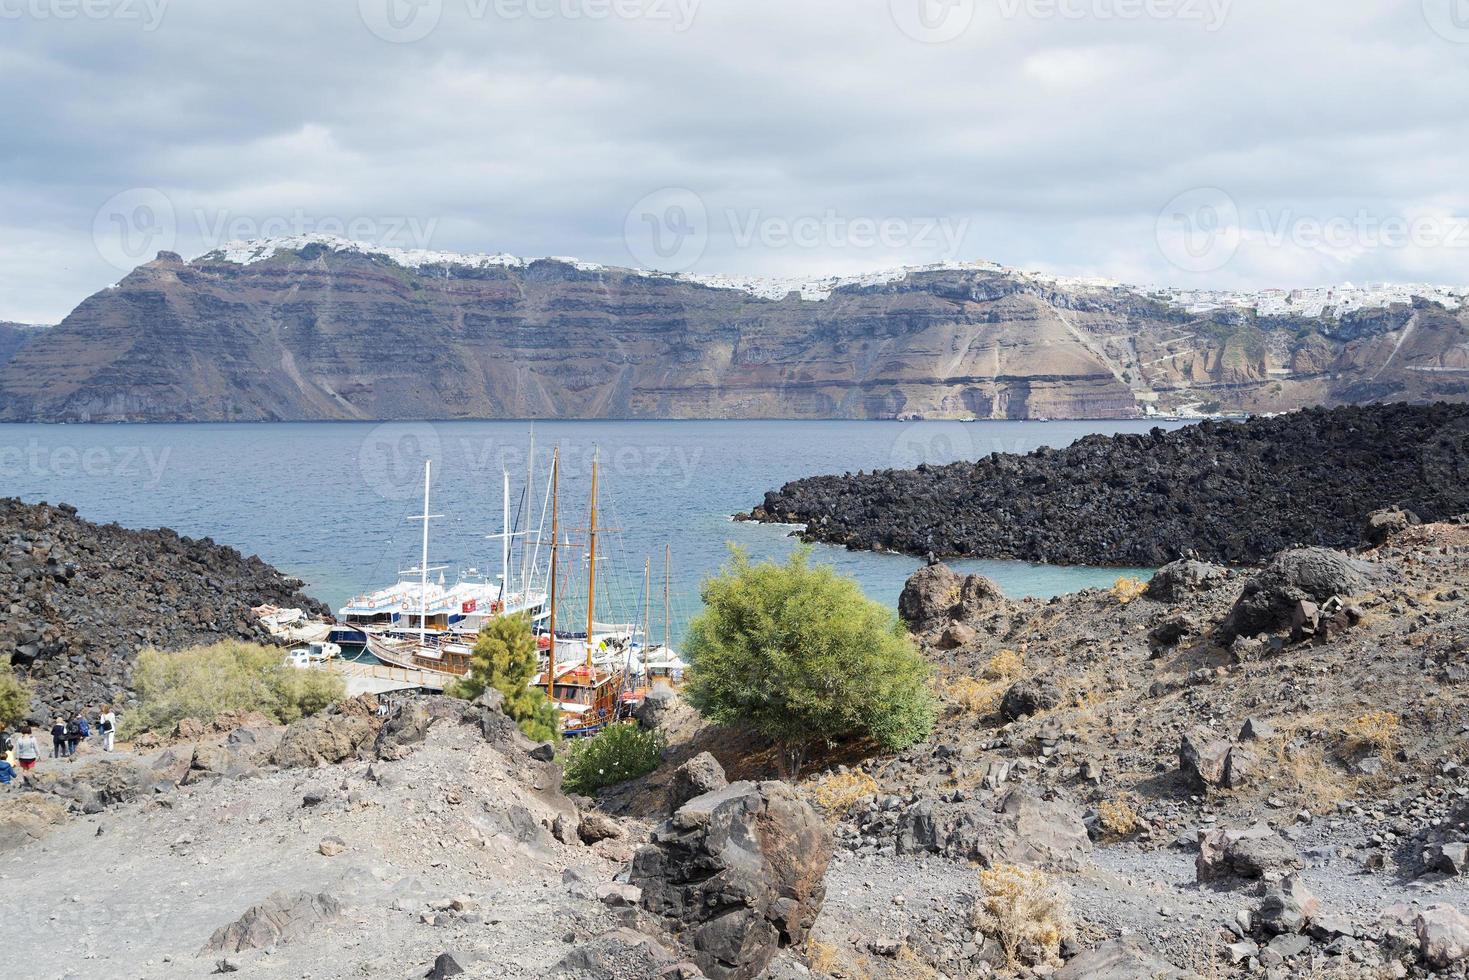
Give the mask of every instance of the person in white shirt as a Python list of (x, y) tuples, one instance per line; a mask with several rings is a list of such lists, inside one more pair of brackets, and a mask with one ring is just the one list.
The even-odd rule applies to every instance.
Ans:
[(109, 705), (103, 705), (99, 721), (99, 731), (102, 737), (103, 750), (109, 752), (113, 751), (116, 723), (115, 715)]

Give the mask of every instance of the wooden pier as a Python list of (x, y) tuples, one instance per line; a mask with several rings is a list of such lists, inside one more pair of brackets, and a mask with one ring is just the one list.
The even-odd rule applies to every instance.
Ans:
[(365, 664), (336, 658), (328, 662), (324, 669), (333, 670), (345, 676), (348, 697), (367, 693), (384, 694), (396, 691), (421, 690), (441, 692), (449, 678), (442, 673), (378, 664)]

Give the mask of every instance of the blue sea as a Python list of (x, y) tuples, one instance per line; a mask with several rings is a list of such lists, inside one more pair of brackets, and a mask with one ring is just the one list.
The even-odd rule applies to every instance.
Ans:
[[(640, 621), (645, 561), (652, 564), (654, 635), (662, 631), (665, 548), (673, 555), (669, 583), (675, 638), (697, 610), (699, 583), (728, 559), (731, 543), (759, 558), (783, 559), (796, 544), (787, 527), (731, 522), (730, 515), (761, 503), (764, 492), (800, 477), (979, 458), (993, 452), (1025, 453), (1043, 446), (1060, 447), (1095, 432), (1145, 432), (1156, 423), (1141, 421), (970, 422), (762, 421), (569, 421), (563, 422), (268, 423), (115, 425), (0, 425), (0, 496), (73, 504), (88, 519), (134, 527), (165, 526), (239, 548), (305, 580), (308, 592), (337, 608), (352, 594), (389, 585), (401, 571), (418, 565), (421, 525), (408, 519), (422, 510), (424, 461), (432, 459), (431, 562), (449, 582), (470, 567), (493, 576), (500, 571), (502, 517), (502, 472), (510, 472), (513, 522), (539, 527), (552, 446), (561, 451), (561, 526), (574, 545), (585, 541), (591, 460), (599, 459), (601, 550), (598, 620)], [(990, 576), (1011, 596), (1047, 596), (1112, 583), (1123, 574), (1147, 575), (1148, 570), (1060, 567), (1003, 561), (961, 561), (956, 566)], [(814, 558), (856, 578), (868, 595), (891, 606), (920, 559), (816, 546)], [(585, 564), (569, 550), (567, 579), (580, 579)], [(529, 502), (524, 494), (528, 471), (535, 485)]]

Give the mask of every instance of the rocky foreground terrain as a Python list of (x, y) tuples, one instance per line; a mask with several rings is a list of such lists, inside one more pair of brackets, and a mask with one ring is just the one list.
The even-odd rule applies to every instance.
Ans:
[(27, 505), (15, 499), (0, 499), (0, 660), (34, 683), (38, 718), (59, 712), (69, 717), (82, 708), (112, 701), (125, 707), (133, 662), (142, 649), (178, 650), (231, 638), (265, 642), (269, 636), (250, 609), (265, 603), (327, 615), (328, 608), (300, 592), (301, 581), (287, 577), (259, 559), (206, 539), (185, 538), (168, 529), (136, 531), (84, 521), (71, 506)]
[[(1059, 978), (1464, 976), (1469, 951), (1469, 695), (1469, 519), (1426, 523), (1390, 510), (1366, 521), (1360, 549), (1290, 549), (1251, 571), (1182, 559), (1152, 578), (1048, 601), (1008, 599), (989, 581), (932, 564), (909, 580), (899, 610), (934, 666), (942, 720), (928, 742), (889, 756), (859, 744), (831, 746), (796, 786), (767, 781), (772, 753), (746, 736), (706, 725), (673, 695), (651, 697), (639, 717), (670, 740), (661, 768), (592, 800), (564, 796), (550, 747), (529, 744), (500, 712), (496, 695), (472, 704), (440, 698), (356, 699), (282, 729), (250, 715), (187, 724), (126, 754), (50, 762), (0, 795), (0, 916), (32, 925), (7, 977), (194, 977), (216, 972), (258, 976), (559, 977), (593, 980), (1047, 976)], [(1012, 922), (984, 917), (985, 873), (1049, 897)]]
[(1119, 418), (1159, 411), (1284, 411), (1309, 405), (1469, 398), (1469, 312), (1457, 294), (1435, 288), (1390, 290), (1362, 297), (1322, 289), (1302, 298), (1194, 297), (1103, 282), (1055, 279), (987, 263), (958, 264), (812, 283), (660, 275), (567, 260), (398, 252), (323, 237), (235, 244), (189, 261), (165, 252), (82, 304), (0, 367), (0, 419), (44, 421), (186, 421), (469, 418)]
[(1215, 561), (1254, 563), (1293, 545), (1351, 546), (1368, 513), (1397, 504), (1430, 521), (1469, 510), (1469, 407), (1443, 404), (1420, 406), (1392, 404), (1306, 411), (1239, 422), (1205, 422), (1170, 432), (1086, 437), (1063, 449), (1042, 449), (1025, 456), (996, 453), (975, 462), (802, 479), (769, 493), (748, 519), (803, 525), (806, 539), (863, 548), (948, 557), (1012, 558), (1062, 564), (1157, 566), (1189, 553)]

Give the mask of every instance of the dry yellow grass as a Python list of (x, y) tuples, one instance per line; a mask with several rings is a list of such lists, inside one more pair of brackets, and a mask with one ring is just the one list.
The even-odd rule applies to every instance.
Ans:
[(1097, 808), (1099, 821), (1104, 831), (1112, 837), (1121, 838), (1136, 832), (1142, 825), (1141, 819), (1131, 804), (1127, 800), (1103, 801)]
[(1396, 746), (1402, 721), (1398, 714), (1383, 710), (1379, 710), (1366, 713), (1348, 722), (1344, 729), (1349, 751), (1359, 751), (1366, 748), (1374, 749), (1380, 752), (1388, 752)]
[(1135, 578), (1127, 577), (1117, 578), (1110, 590), (1112, 597), (1121, 605), (1129, 604), (1141, 596), (1147, 587), (1147, 583)]
[(1023, 659), (1015, 650), (1005, 649), (1000, 651), (991, 658), (981, 670), (981, 678), (992, 681), (1017, 679), (1022, 673), (1024, 668)]
[(879, 789), (877, 782), (868, 774), (859, 770), (855, 770), (845, 773), (828, 773), (817, 780), (811, 791), (813, 798), (824, 811), (833, 816), (843, 816), (862, 800), (878, 793)]
[(947, 693), (961, 708), (965, 713), (981, 717), (993, 714), (997, 711), (1008, 684), (1003, 681), (986, 681), (965, 677), (957, 680), (948, 685)]
[(1060, 946), (1073, 930), (1069, 906), (1058, 886), (1042, 871), (1004, 864), (979, 872), (983, 894), (976, 903), (973, 915), (974, 928), (999, 942), (1004, 950), (1010, 967), (1060, 964)]

